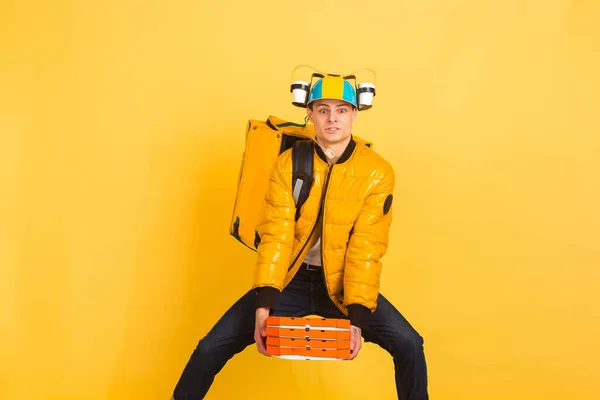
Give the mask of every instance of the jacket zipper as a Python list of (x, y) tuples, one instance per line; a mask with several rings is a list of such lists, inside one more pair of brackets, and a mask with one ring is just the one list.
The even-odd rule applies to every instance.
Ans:
[[(322, 221), (321, 226), (321, 238), (320, 249), (321, 263), (322, 267), (321, 270), (324, 284), (325, 284), (328, 295), (336, 307), (339, 309), (342, 314), (345, 314), (344, 310), (332, 299), (331, 299), (331, 295), (329, 286), (327, 283), (326, 275), (326, 270), (323, 256), (324, 236), (324, 232), (325, 228), (324, 221)], [(319, 215), (323, 214), (322, 215), (324, 219), (324, 210), (326, 198), (324, 194), (323, 197), (319, 214)], [(329, 174), (328, 177), (325, 188), (325, 195), (327, 189), (329, 178)]]
[[(295, 265), (298, 259), (304, 250), (310, 239), (314, 233), (315, 229), (318, 224), (319, 219), (324, 211), (324, 204), (331, 173), (333, 168), (333, 164), (332, 166), (328, 167), (327, 177), (325, 183), (321, 199), (320, 207), (316, 222), (313, 226), (307, 240), (303, 245), (294, 260), (289, 267), (288, 271)], [(322, 260), (322, 250), (323, 240), (321, 235), (321, 260)], [(321, 230), (322, 230), (321, 234), (322, 235), (324, 229), (323, 227), (324, 223), (321, 223), (322, 227)]]

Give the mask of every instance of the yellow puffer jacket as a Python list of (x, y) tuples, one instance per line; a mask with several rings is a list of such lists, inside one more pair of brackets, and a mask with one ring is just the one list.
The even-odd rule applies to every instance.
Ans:
[(275, 307), (278, 295), (293, 278), (316, 239), (314, 232), (321, 212), (323, 216), (321, 238), (321, 250), (326, 287), (334, 304), (358, 326), (369, 313), (375, 311), (380, 284), (381, 260), (386, 252), (392, 215), (391, 209), (395, 179), (391, 165), (357, 138), (353, 138), (344, 153), (334, 165), (329, 166), (321, 149), (315, 145), (314, 168), (314, 181), (308, 198), (302, 207), (299, 219), (295, 221), (295, 204), (292, 192), (292, 162), (291, 149), (281, 154), (275, 162), (266, 194), (261, 218), (257, 229), (260, 239), (254, 286), (258, 293), (257, 306)]

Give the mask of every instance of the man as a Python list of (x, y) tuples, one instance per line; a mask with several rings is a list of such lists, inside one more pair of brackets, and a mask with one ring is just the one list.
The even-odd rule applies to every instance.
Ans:
[(314, 155), (314, 181), (308, 198), (302, 207), (299, 219), (295, 220), (296, 209), (292, 189), (292, 161), (291, 150), (284, 151), (275, 162), (266, 195), (261, 222), (257, 228), (260, 238), (254, 287), (238, 300), (199, 343), (188, 362), (174, 391), (173, 400), (195, 400), (204, 398), (217, 374), (230, 358), (255, 342), (259, 352), (266, 355), (265, 342), (265, 328), (267, 315), (292, 316), (315, 314), (328, 318), (349, 318), (351, 325), (351, 359), (355, 358), (361, 349), (361, 338), (377, 344), (390, 353), (393, 357), (398, 398), (404, 400), (428, 400), (426, 367), (422, 338), (388, 300), (379, 293), (382, 258), (387, 250), (389, 229), (392, 219), (394, 173), (391, 165), (366, 145), (357, 143), (352, 135), (352, 124), (357, 116), (356, 92), (351, 84), (338, 76), (327, 76), (314, 84), (309, 94), (307, 109), (308, 118), (314, 125), (316, 143)]

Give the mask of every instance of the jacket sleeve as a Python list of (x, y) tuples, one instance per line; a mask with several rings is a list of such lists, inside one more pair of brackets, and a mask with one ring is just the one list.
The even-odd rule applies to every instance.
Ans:
[(395, 176), (392, 167), (388, 165), (387, 169), (379, 176), (365, 200), (354, 225), (347, 249), (344, 277), (344, 304), (348, 307), (349, 315), (352, 324), (361, 327), (364, 320), (370, 313), (375, 311), (379, 292), (382, 264), (381, 260), (386, 253), (389, 239), (389, 231), (392, 220), (392, 207)]
[(295, 221), (295, 203), (292, 193), (291, 151), (288, 151), (279, 156), (273, 166), (265, 197), (257, 230), (260, 238), (260, 243), (257, 250), (258, 254), (253, 288), (257, 294), (256, 307), (266, 307), (275, 308), (280, 293), (281, 293), (292, 255), (294, 241)]

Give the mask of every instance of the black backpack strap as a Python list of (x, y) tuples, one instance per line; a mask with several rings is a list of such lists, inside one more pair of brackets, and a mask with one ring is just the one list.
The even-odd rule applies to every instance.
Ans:
[(313, 181), (314, 143), (310, 140), (297, 140), (294, 144), (292, 153), (293, 169), (293, 180), (292, 178), (293, 195), (296, 205), (296, 211), (295, 220), (298, 220), (300, 213), (300, 209), (308, 197)]

